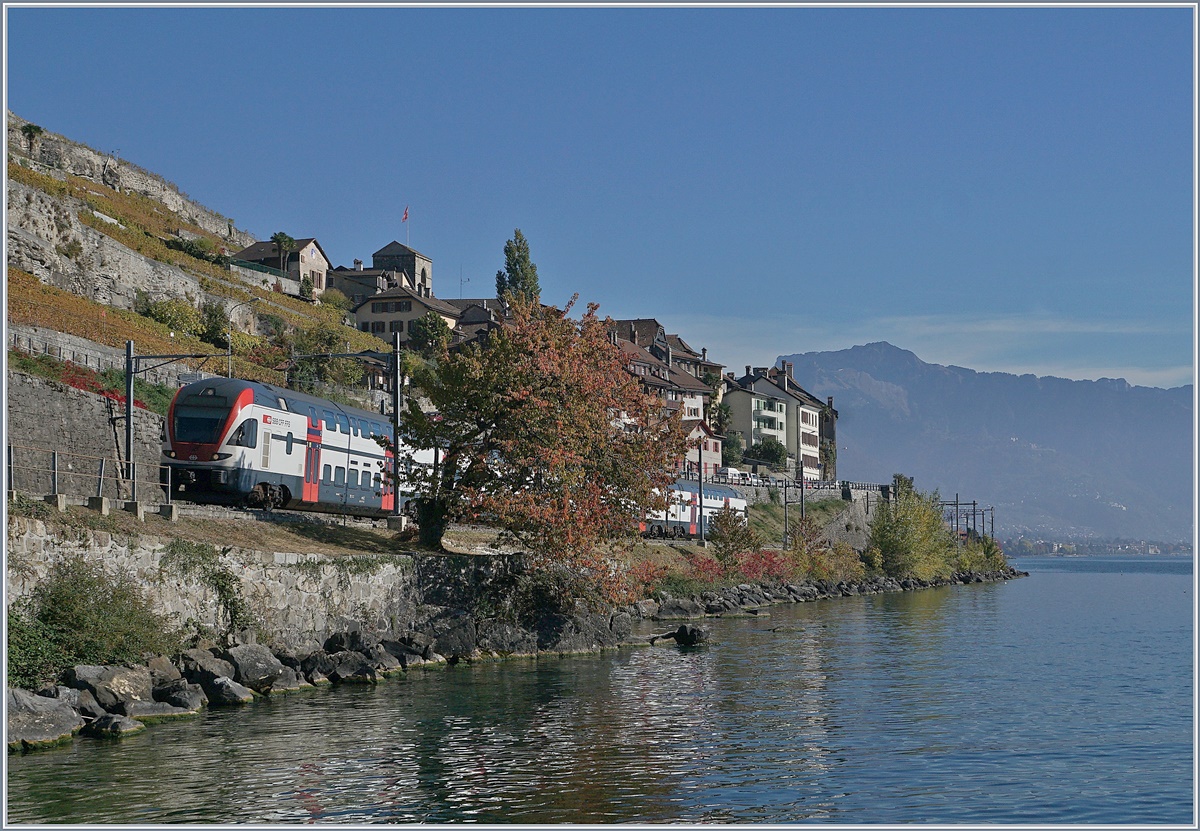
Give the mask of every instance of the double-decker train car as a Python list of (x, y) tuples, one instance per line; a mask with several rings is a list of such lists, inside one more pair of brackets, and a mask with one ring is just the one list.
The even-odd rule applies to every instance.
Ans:
[(392, 426), (379, 414), (263, 383), (216, 377), (182, 386), (170, 405), (163, 435), (163, 484), (199, 500), (240, 504), (267, 509), (283, 508), (379, 517), (393, 512), (398, 497), (403, 505), (405, 494), (396, 492), (391, 474), (394, 468), (393, 454), (378, 443), (377, 437), (393, 438)]
[(643, 536), (659, 538), (686, 538), (697, 537), (700, 533), (700, 519), (702, 507), (705, 531), (713, 518), (720, 510), (728, 508), (748, 518), (748, 503), (737, 491), (729, 487), (706, 483), (703, 489), (703, 506), (700, 505), (700, 496), (697, 482), (689, 480), (679, 480), (670, 487), (668, 495), (668, 505), (665, 511), (648, 514), (640, 526)]

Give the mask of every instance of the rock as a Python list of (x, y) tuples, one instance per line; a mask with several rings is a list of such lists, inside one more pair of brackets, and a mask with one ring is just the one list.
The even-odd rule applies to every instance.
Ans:
[(611, 614), (609, 620), (609, 628), (615, 638), (620, 641), (624, 641), (628, 639), (632, 632), (632, 617), (628, 612), (620, 611), (616, 611)]
[(708, 640), (708, 631), (690, 624), (681, 624), (676, 630), (651, 637), (648, 643), (652, 645), (661, 640), (674, 640), (678, 644), (684, 646), (692, 646)]
[(329, 678), (319, 671), (315, 670), (306, 673), (306, 677), (309, 683), (314, 686), (317, 686), (331, 683)]
[(303, 675), (290, 667), (285, 667), (283, 672), (272, 684), (268, 692), (272, 693), (289, 692), (311, 687), (311, 685), (304, 679)]
[(566, 653), (594, 652), (600, 649), (619, 645), (620, 641), (609, 628), (607, 616), (588, 614), (579, 614), (569, 615), (555, 614), (545, 616), (538, 622), (537, 633), (537, 642), (539, 650)]
[(48, 689), (44, 693), (40, 690), (38, 695), (45, 695), (65, 701), (82, 716), (88, 721), (105, 715), (107, 711), (102, 708), (88, 689), (77, 689), (59, 685)]
[(375, 633), (357, 631), (336, 633), (328, 638), (323, 645), (324, 651), (331, 654), (343, 651), (366, 652), (379, 644), (381, 638)]
[(477, 651), (477, 632), (474, 618), (465, 612), (457, 611), (447, 616), (431, 621), (424, 631), (431, 641), (430, 649), (454, 661), (471, 658)]
[(84, 733), (93, 737), (119, 739), (139, 733), (146, 729), (145, 725), (140, 721), (122, 715), (112, 714), (107, 714), (93, 722), (85, 728)]
[(151, 675), (153, 686), (157, 686), (163, 683), (180, 679), (182, 676), (178, 668), (172, 663), (170, 659), (164, 656), (156, 656), (149, 661), (147, 665)]
[(191, 649), (184, 652), (181, 657), (182, 675), (190, 681), (204, 685), (219, 677), (233, 678), (236, 671), (232, 664), (215, 656), (207, 650), (199, 649)]
[(653, 618), (659, 612), (659, 604), (653, 600), (645, 599), (635, 603), (634, 607), (639, 615), (644, 618)]
[(155, 687), (154, 692), (155, 700), (186, 710), (195, 712), (207, 705), (208, 699), (201, 685), (192, 683), (180, 678)]
[(11, 750), (27, 750), (54, 745), (67, 741), (85, 724), (84, 720), (65, 698), (55, 698), (36, 695), (20, 688), (8, 688), (7, 693), (7, 743)]
[(248, 688), (236, 682), (232, 678), (221, 676), (201, 684), (212, 706), (227, 706), (246, 704), (253, 700), (253, 692)]
[(699, 602), (686, 598), (669, 598), (660, 603), (657, 611), (652, 618), (656, 620), (683, 619), (694, 619), (703, 617), (704, 611)]
[(235, 673), (231, 677), (239, 683), (257, 692), (265, 692), (282, 673), (286, 667), (264, 646), (247, 644), (233, 647), (225, 651), (221, 657), (234, 667)]
[(477, 622), (477, 648), (482, 652), (497, 656), (528, 655), (536, 654), (538, 647), (536, 634), (506, 621), (488, 619)]
[(133, 700), (122, 702), (118, 705), (116, 715), (126, 716), (146, 723), (196, 715), (196, 711), (159, 701), (147, 701)]
[(378, 682), (378, 674), (374, 668), (363, 655), (357, 652), (346, 650), (329, 656), (334, 663), (334, 667), (328, 675), (329, 679), (336, 683), (362, 683), (373, 684)]
[(406, 666), (415, 658), (421, 658), (430, 651), (428, 644), (421, 646), (409, 643), (404, 640), (385, 640), (380, 641), (381, 646), (400, 662), (402, 666)]
[(81, 665), (67, 671), (66, 675), (67, 685), (77, 689), (86, 689), (93, 695), (97, 703), (108, 712), (114, 712), (120, 703), (134, 700), (153, 701), (153, 688), (150, 671), (147, 667), (101, 667)]
[(338, 664), (332, 659), (331, 655), (322, 649), (309, 654), (301, 662), (301, 669), (310, 680), (315, 673), (327, 680)]
[(358, 650), (358, 654), (363, 655), (370, 664), (379, 672), (391, 672), (398, 671), (403, 668), (400, 660), (393, 655), (380, 643), (376, 643), (372, 648), (365, 650)]

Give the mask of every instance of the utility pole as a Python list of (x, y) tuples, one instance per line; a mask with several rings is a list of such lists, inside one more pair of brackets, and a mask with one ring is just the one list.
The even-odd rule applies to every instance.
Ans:
[(399, 446), (399, 427), (400, 409), (402, 402), (402, 392), (403, 378), (400, 354), (400, 332), (395, 330), (392, 334), (392, 368), (393, 372), (392, 385), (393, 467), (393, 515), (398, 517), (401, 513), (399, 491), (395, 477), (398, 473), (398, 459), (396, 455), (396, 450)]
[(127, 477), (130, 483), (130, 500), (137, 502), (136, 479), (134, 471), (133, 414), (135, 365), (134, 356), (134, 340), (126, 340), (126, 379), (125, 391), (126, 401), (125, 442)]
[(706, 434), (702, 426), (706, 423), (703, 399), (701, 405), (701, 435), (697, 446), (698, 454), (698, 470), (697, 474), (699, 503), (699, 525), (700, 547), (707, 548), (704, 524), (704, 494), (703, 451)]

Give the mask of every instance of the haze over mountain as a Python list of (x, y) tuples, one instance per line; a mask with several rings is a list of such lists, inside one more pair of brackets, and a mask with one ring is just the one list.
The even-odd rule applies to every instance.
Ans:
[(912, 353), (882, 341), (845, 350), (781, 356), (779, 360), (793, 362), (796, 381), (818, 397), (834, 396), (838, 412), (838, 478), (886, 483), (896, 472), (915, 477), (917, 488), (996, 506), (996, 536), (1003, 537), (1023, 533), (1055, 537), (1120, 537), (1176, 542), (1191, 539), (1193, 523), (1193, 386), (1166, 389), (1132, 386), (1123, 380), (1081, 381), (965, 369), (925, 363)]

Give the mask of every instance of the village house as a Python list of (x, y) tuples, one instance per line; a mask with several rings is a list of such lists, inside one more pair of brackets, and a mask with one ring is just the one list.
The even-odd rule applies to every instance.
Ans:
[(412, 289), (404, 287), (396, 287), (367, 298), (351, 309), (355, 324), (360, 331), (368, 332), (390, 343), (394, 332), (399, 332), (402, 345), (411, 339), (415, 321), (431, 311), (439, 314), (451, 329), (455, 328), (461, 313), (459, 309), (435, 297), (421, 295)]
[(331, 262), (315, 238), (295, 239), (295, 247), (287, 252), (281, 267), (281, 253), (277, 244), (269, 240), (257, 242), (232, 256), (233, 265), (244, 263), (271, 270), (266, 272), (268, 281), (273, 273), (295, 283), (294, 287), (282, 283), (278, 288), (288, 294), (300, 294), (299, 288), (307, 278), (312, 287), (312, 298), (317, 298), (325, 291)]
[(358, 305), (371, 296), (398, 287), (405, 276), (391, 269), (364, 269), (362, 260), (355, 258), (353, 268), (339, 266), (328, 273), (328, 288), (338, 290), (349, 299), (352, 307)]
[(721, 437), (717, 436), (707, 422), (701, 419), (685, 419), (683, 424), (689, 435), (689, 450), (679, 464), (680, 475), (689, 478), (695, 478), (698, 471), (705, 477), (712, 477), (723, 464), (722, 459), (723, 444)]
[(792, 365), (786, 362), (782, 369), (746, 366), (746, 375), (736, 379), (731, 373), (726, 375), (724, 401), (731, 410), (731, 429), (743, 435), (748, 456), (752, 454), (749, 448), (767, 438), (774, 438), (786, 448), (788, 456), (788, 471), (810, 480), (836, 478), (836, 462), (835, 437), (836, 413), (830, 399), (827, 405), (803, 389), (792, 377)]

